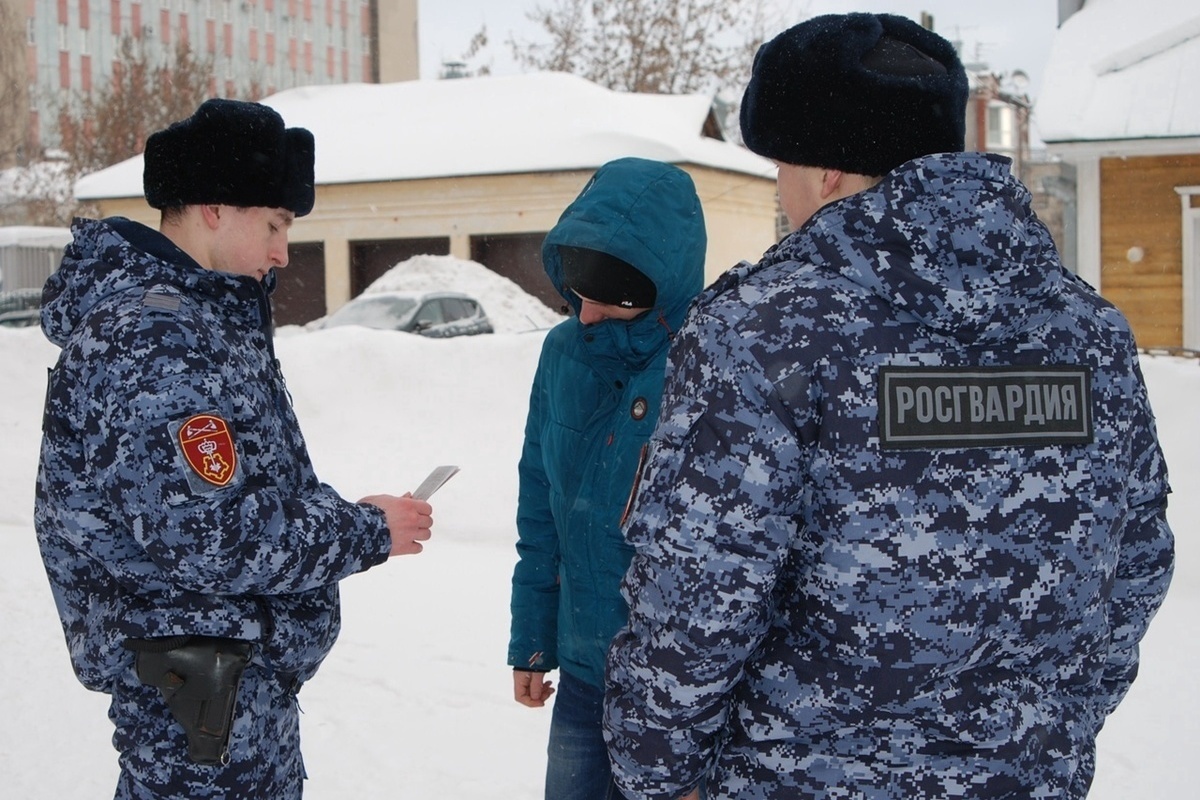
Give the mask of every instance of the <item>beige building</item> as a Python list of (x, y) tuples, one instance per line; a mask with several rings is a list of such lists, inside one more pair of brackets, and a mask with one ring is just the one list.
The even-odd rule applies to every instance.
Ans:
[(364, 6), (369, 18), (374, 17), (374, 24), (366, 29), (375, 31), (375, 35), (369, 39), (372, 49), (372, 60), (376, 67), (374, 75), (370, 77), (371, 82), (384, 83), (416, 79), (419, 75), (419, 55), (418, 4), (415, 0), (387, 0), (381, 3), (375, 0)]
[[(561, 303), (544, 277), (540, 256), (541, 240), (598, 166), (617, 157), (637, 156), (675, 163), (692, 175), (703, 205), (708, 233), (707, 274), (709, 281), (742, 259), (754, 260), (775, 241), (775, 166), (743, 148), (723, 140), (707, 96), (638, 95), (610, 91), (577, 77), (553, 72), (513, 76), (298, 88), (265, 99), (290, 125), (310, 128), (316, 138), (316, 204), (312, 214), (298, 220), (292, 230), (291, 265), (283, 272), (275, 301), (280, 323), (301, 323), (338, 308), (396, 263), (416, 254), (447, 254), (474, 260), (512, 279), (557, 309)], [(156, 226), (158, 214), (144, 203), (141, 181), (142, 161), (139, 156), (82, 179), (75, 189), (80, 200), (98, 205), (103, 216), (121, 215)]]

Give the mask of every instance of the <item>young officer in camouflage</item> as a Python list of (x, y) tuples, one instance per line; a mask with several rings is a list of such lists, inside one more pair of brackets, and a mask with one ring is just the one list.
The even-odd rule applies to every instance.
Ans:
[(643, 449), (657, 421), (669, 343), (691, 302), (703, 287), (707, 237), (701, 204), (690, 176), (677, 166), (645, 159), (621, 158), (601, 166), (546, 237), (541, 253), (547, 276), (576, 314), (546, 334), (532, 388), (521, 461), (517, 517), (519, 557), (512, 583), (509, 665), (514, 667), (514, 699), (528, 707), (543, 707), (553, 690), (545, 672), (559, 668), (559, 683), (553, 706), (544, 794), (546, 800), (602, 800), (616, 796), (601, 726), (605, 656), (612, 637), (625, 623), (627, 610), (619, 586), (633, 554), (620, 529)]
[(303, 128), (286, 129), (277, 112), (258, 104), (211, 99), (189, 118), (151, 136), (146, 144), (144, 183), (148, 204), (163, 211), (159, 232), (123, 218), (75, 221), (73, 242), (44, 290), (42, 329), (63, 351), (49, 378), (35, 512), (38, 539), (75, 672), (85, 687), (109, 694), (121, 770), (116, 798), (300, 798), (304, 773), (298, 741), (297, 692), (329, 652), (339, 631), (338, 580), (399, 554), (419, 552), (431, 529), (430, 506), (409, 497), (379, 495), (352, 504), (316, 479), (273, 350), (269, 297), (277, 269), (287, 265), (288, 226), (313, 208), (313, 137)]
[(1064, 267), (1006, 158), (962, 151), (967, 78), (951, 44), (906, 19), (884, 15), (820, 16), (790, 29), (760, 48), (740, 112), (746, 145), (777, 162), (780, 200), (796, 230), (755, 263), (735, 267), (700, 297), (672, 346), (663, 409), (627, 536), (638, 550), (624, 584), (631, 615), (609, 654), (605, 724), (617, 783), (632, 798), (678, 798), (704, 782), (710, 798), (1084, 798), (1093, 775), (1094, 737), (1135, 678), (1138, 643), (1166, 593), (1173, 563), (1173, 539), (1165, 518), (1167, 476), (1129, 327), (1120, 313)]

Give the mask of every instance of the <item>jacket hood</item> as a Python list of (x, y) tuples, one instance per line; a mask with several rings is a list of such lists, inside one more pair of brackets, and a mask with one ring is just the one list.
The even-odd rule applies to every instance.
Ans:
[(799, 230), (779, 244), (768, 260), (793, 260), (811, 263), (837, 272), (928, 327), (970, 346), (1009, 340), (1043, 324), (1056, 307), (1063, 282), (1063, 270), (1049, 232), (1032, 211), (1030, 192), (1009, 172), (1009, 159), (989, 153), (931, 155), (904, 163), (873, 188), (824, 207)]
[(631, 264), (653, 281), (657, 292), (655, 308), (647, 317), (664, 319), (672, 331), (677, 330), (692, 299), (702, 290), (707, 239), (702, 209), (690, 176), (680, 168), (662, 162), (626, 157), (603, 165), (568, 207), (543, 242), (542, 257), (546, 273), (566, 302), (578, 313), (581, 305), (578, 297), (564, 286), (563, 271), (558, 246), (563, 244), (599, 250)]
[[(77, 219), (72, 224), (73, 241), (66, 247), (60, 266), (43, 287), (41, 326), (47, 338), (60, 347), (67, 342), (76, 328), (98, 304), (108, 297), (135, 289), (167, 284), (215, 297), (231, 295), (241, 301), (251, 300), (255, 295), (254, 279), (204, 269), (157, 231), (126, 219), (117, 217), (103, 220)], [(274, 281), (273, 272), (267, 280)]]

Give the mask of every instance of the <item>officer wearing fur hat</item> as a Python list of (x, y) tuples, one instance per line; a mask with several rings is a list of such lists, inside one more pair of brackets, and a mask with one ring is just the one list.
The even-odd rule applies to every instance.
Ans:
[[(519, 472), (517, 562), (512, 581), (512, 616), (508, 663), (512, 668), (516, 701), (540, 709), (554, 692), (545, 787), (546, 800), (600, 800), (616, 797), (601, 728), (605, 653), (614, 633), (625, 623), (626, 607), (618, 588), (633, 552), (623, 540), (620, 527), (644, 448), (657, 420), (668, 346), (688, 307), (703, 285), (706, 233), (701, 205), (690, 176), (677, 166), (639, 158), (622, 158), (601, 166), (543, 241), (542, 256), (547, 275), (575, 314), (547, 333), (533, 383)], [(544, 675), (553, 669), (560, 671), (557, 690)]]
[(740, 112), (746, 146), (777, 162), (780, 202), (796, 230), (753, 263), (736, 266), (699, 297), (672, 345), (662, 412), (626, 535), (637, 551), (623, 585), (631, 614), (609, 650), (605, 726), (617, 784), (630, 798), (678, 798), (704, 784), (708, 798), (754, 798), (1084, 798), (1092, 779), (1096, 734), (1135, 679), (1139, 642), (1168, 589), (1174, 542), (1165, 515), (1169, 486), (1133, 338), (1122, 314), (1061, 265), (1053, 243), (1004, 157), (962, 151), (967, 78), (951, 44), (907, 19), (878, 13), (818, 16), (786, 31), (759, 49)]
[(431, 532), (431, 508), (423, 501), (384, 494), (350, 503), (316, 479), (273, 350), (269, 296), (277, 270), (287, 265), (288, 226), (313, 208), (314, 141), (307, 129), (286, 128), (278, 113), (261, 104), (210, 99), (190, 117), (150, 136), (146, 144), (144, 184), (148, 204), (162, 211), (159, 231), (122, 218), (76, 221), (61, 266), (44, 287), (42, 330), (63, 351), (49, 377), (35, 508), (37, 536), (75, 672), (86, 688), (109, 694), (120, 766), (117, 798), (300, 798), (304, 773), (298, 741), (297, 691), (315, 672), (338, 636), (338, 581), (397, 555), (418, 552)]

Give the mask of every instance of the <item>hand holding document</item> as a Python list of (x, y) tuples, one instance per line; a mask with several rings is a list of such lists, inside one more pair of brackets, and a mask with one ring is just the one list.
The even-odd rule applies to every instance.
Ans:
[(450, 465), (435, 467), (417, 489), (412, 492), (412, 497), (422, 500), (427, 500), (443, 485), (452, 477), (459, 472), (459, 467)]
[(423, 550), (422, 542), (428, 540), (431, 535), (432, 519), (427, 499), (460, 470), (457, 466), (439, 466), (431, 472), (416, 490), (401, 497), (390, 495), (375, 495), (362, 498), (359, 502), (375, 505), (384, 511), (391, 539), (390, 556), (416, 554)]

